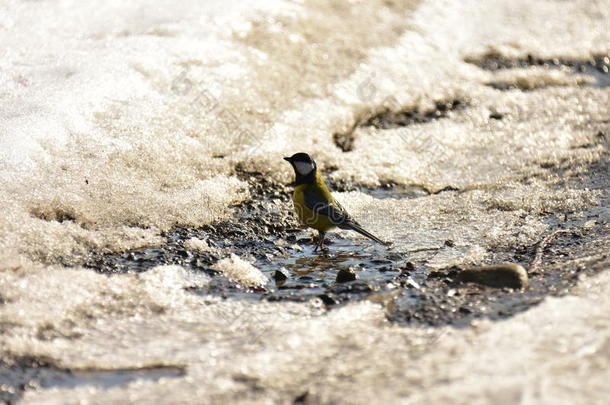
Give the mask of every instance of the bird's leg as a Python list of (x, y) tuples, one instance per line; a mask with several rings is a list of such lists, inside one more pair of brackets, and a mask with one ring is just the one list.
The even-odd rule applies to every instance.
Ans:
[(319, 249), (323, 249), (324, 239), (325, 233), (321, 231), (319, 231), (319, 239), (316, 246), (314, 250), (314, 252), (318, 250)]

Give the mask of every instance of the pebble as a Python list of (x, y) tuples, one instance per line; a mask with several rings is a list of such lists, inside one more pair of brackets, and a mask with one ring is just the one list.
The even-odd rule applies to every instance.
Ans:
[(492, 287), (527, 288), (528, 284), (528, 276), (526, 271), (521, 265), (509, 263), (501, 264), (487, 266), (473, 267), (469, 267), (461, 270), (457, 275), (457, 281), (473, 282)]
[(405, 284), (411, 287), (416, 289), (420, 289), (421, 288), (419, 284), (416, 282), (410, 277), (408, 277)]
[(401, 273), (408, 273), (414, 271), (416, 267), (415, 267), (414, 263), (409, 261), (404, 266), (401, 271)]
[(273, 279), (274, 279), (277, 285), (282, 285), (286, 282), (287, 278), (287, 277), (282, 271), (278, 270), (276, 270), (273, 275)]
[(336, 282), (338, 283), (342, 283), (356, 280), (357, 276), (355, 272), (352, 268), (348, 268), (350, 269), (340, 269), (336, 276)]

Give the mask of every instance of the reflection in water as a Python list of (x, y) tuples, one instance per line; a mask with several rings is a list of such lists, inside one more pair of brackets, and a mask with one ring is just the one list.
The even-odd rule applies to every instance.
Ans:
[[(286, 276), (287, 280), (276, 281), (273, 293), (275, 298), (304, 298), (308, 296), (316, 296), (325, 291), (338, 288), (336, 281), (337, 275), (341, 270), (353, 271), (359, 281), (353, 282), (367, 285), (368, 292), (390, 288), (394, 288), (400, 276), (407, 268), (408, 256), (394, 252), (385, 247), (370, 243), (364, 239), (356, 238), (348, 238), (344, 239), (339, 235), (333, 235), (324, 251), (320, 252), (314, 252), (314, 245), (295, 245), (299, 248), (289, 247), (285, 255), (275, 257), (269, 260), (265, 259), (257, 262), (258, 267), (270, 276), (279, 271)], [(304, 239), (304, 232), (301, 237), (300, 241)]]

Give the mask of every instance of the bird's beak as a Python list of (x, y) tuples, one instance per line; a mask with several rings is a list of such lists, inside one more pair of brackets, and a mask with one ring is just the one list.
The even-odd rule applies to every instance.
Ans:
[(291, 162), (291, 158), (289, 157), (284, 157), (283, 159), (289, 162)]

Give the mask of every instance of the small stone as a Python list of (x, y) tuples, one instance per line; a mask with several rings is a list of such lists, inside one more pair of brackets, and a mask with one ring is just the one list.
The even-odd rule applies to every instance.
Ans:
[(276, 270), (273, 275), (273, 279), (274, 279), (276, 284), (278, 285), (282, 285), (286, 282), (287, 278), (287, 277), (282, 271), (278, 270)]
[(392, 261), (387, 259), (381, 258), (377, 259), (372, 259), (371, 262), (375, 264), (391, 264), (392, 262)]
[(528, 276), (526, 271), (521, 265), (509, 263), (503, 264), (475, 267), (471, 267), (463, 269), (458, 273), (456, 279), (460, 281), (469, 282), (473, 282), (492, 287), (526, 288), (528, 284)]
[(327, 294), (322, 294), (317, 297), (327, 306), (332, 306), (337, 304), (339, 302), (331, 296)]
[(405, 284), (411, 287), (416, 289), (420, 289), (421, 288), (419, 284), (416, 282), (410, 277), (408, 277)]
[(356, 280), (357, 276), (355, 272), (352, 268), (348, 268), (350, 269), (342, 269), (337, 273), (336, 280), (337, 283), (342, 283)]
[(458, 310), (459, 312), (464, 314), (468, 314), (472, 313), (472, 310), (464, 306), (461, 306)]

